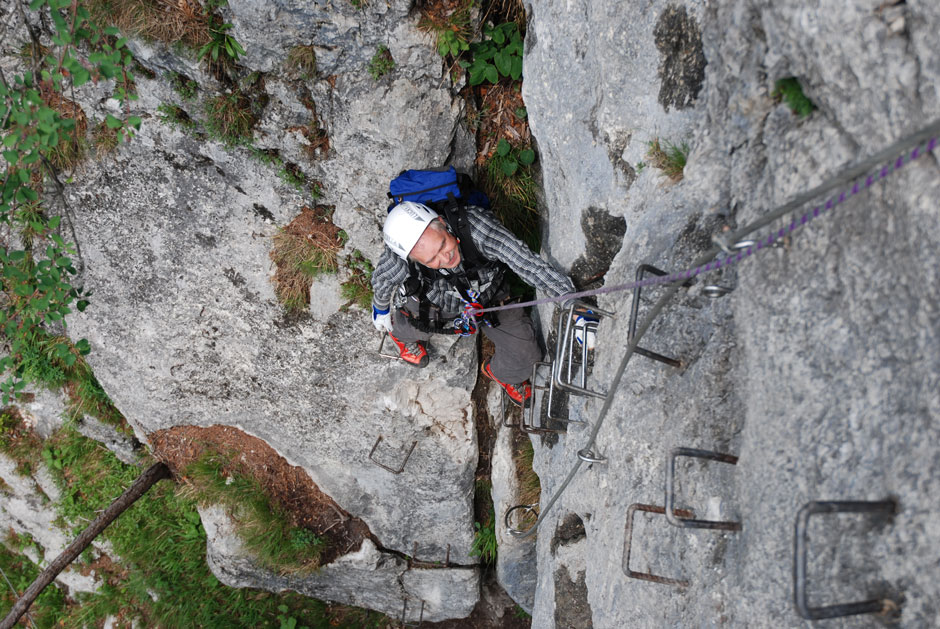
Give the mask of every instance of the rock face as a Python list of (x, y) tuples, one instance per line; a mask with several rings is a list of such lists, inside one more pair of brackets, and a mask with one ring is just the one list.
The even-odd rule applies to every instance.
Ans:
[[(372, 607), (399, 616), (405, 598), (430, 621), (467, 616), (479, 597), (478, 559), (469, 555), (473, 537), (473, 485), (478, 453), (469, 394), (476, 377), (476, 350), (472, 341), (435, 340), (430, 348), (433, 369), (421, 370), (378, 356), (379, 338), (366, 313), (339, 296), (339, 278), (318, 280), (310, 315), (289, 320), (274, 295), (269, 254), (276, 231), (313, 202), (334, 207), (333, 220), (348, 236), (343, 256), (357, 249), (377, 261), (388, 180), (401, 169), (452, 162), (471, 163), (473, 147), (461, 129), (462, 102), (441, 79), (442, 65), (403, 1), (356, 11), (348, 4), (276, 5), (241, 2), (227, 7), (234, 35), (249, 52), (242, 73), (273, 71), (262, 80), (246, 75), (240, 83), (250, 94), (257, 121), (252, 142), (255, 149), (277, 150), (281, 159), (320, 184), (324, 196), (316, 200), (278, 179), (277, 169), (256, 161), (250, 148), (228, 148), (200, 133), (184, 132), (158, 122), (155, 112), (163, 102), (183, 107), (198, 125), (206, 121), (202, 103), (213, 95), (209, 81), (195, 102), (180, 99), (160, 73), (186, 70), (157, 44), (136, 44), (157, 78), (138, 77), (137, 112), (146, 120), (138, 137), (101, 163), (91, 164), (68, 192), (83, 256), (83, 283), (97, 294), (96, 307), (68, 322), (73, 335), (91, 340), (95, 374), (144, 442), (152, 432), (178, 425), (230, 425), (263, 440), (294, 465), (302, 466), (321, 490), (366, 524), (378, 543), (367, 560), (339, 561), (315, 585), (295, 579), (283, 580), (225, 557), (229, 547), (217, 536), (210, 540), (209, 557), (226, 582), (242, 586), (292, 588), (329, 600)], [(315, 46), (319, 72), (318, 77), (299, 80), (280, 64), (295, 45)], [(97, 87), (87, 85), (78, 97), (91, 119), (100, 119), (112, 104)], [(369, 60), (386, 37), (396, 68), (378, 81), (367, 72)], [(416, 551), (422, 562), (451, 562), (451, 570), (413, 569), (402, 557)], [(297, 127), (321, 129), (330, 140), (314, 152)], [(374, 593), (361, 587), (364, 580), (376, 584)]]
[[(94, 373), (145, 442), (149, 433), (176, 425), (231, 425), (264, 440), (367, 526), (376, 538), (307, 580), (262, 572), (245, 556), (222, 515), (205, 511), (209, 560), (220, 579), (234, 586), (286, 588), (414, 619), (423, 601), (426, 621), (467, 616), (479, 594), (470, 503), (478, 453), (469, 393), (476, 375), (476, 352), (468, 341), (434, 341), (431, 369), (420, 371), (377, 355), (378, 340), (364, 311), (345, 307), (337, 278), (317, 280), (310, 317), (286, 319), (271, 286), (270, 238), (308, 204), (335, 205), (333, 220), (349, 236), (343, 254), (359, 250), (377, 260), (386, 181), (401, 169), (443, 163), (472, 164), (473, 148), (461, 120), (463, 110), (408, 2), (306, 3), (233, 1), (222, 12), (247, 52), (240, 75), (257, 113), (252, 145), (273, 151), (323, 188), (319, 201), (283, 182), (250, 152), (157, 123), (158, 105), (174, 102), (203, 124), (203, 101), (222, 85), (160, 44), (132, 42), (132, 49), (158, 78), (138, 77), (140, 136), (102, 163), (90, 165), (68, 192), (93, 307), (68, 321), (73, 335), (91, 340)], [(902, 596), (901, 627), (934, 626), (939, 614), (940, 527), (928, 506), (940, 503), (940, 319), (938, 164), (931, 154), (822, 216), (776, 247), (684, 286), (642, 340), (641, 347), (681, 360), (679, 369), (636, 355), (616, 391), (609, 387), (624, 350), (632, 296), (622, 291), (598, 298), (617, 318), (600, 321), (590, 385), (613, 396), (594, 450), (608, 461), (582, 465), (541, 524), (534, 546), (503, 540), (499, 577), (539, 627), (794, 626), (801, 622), (792, 604), (792, 537), (797, 510), (810, 500), (897, 500), (900, 512), (888, 523), (859, 517), (812, 520), (810, 578), (813, 604)], [(582, 282), (629, 282), (642, 262), (677, 271), (712, 247), (712, 236), (748, 223), (940, 116), (940, 8), (933, 2), (750, 0), (624, 3), (583, 0), (530, 0), (523, 93), (539, 151), (545, 207), (544, 254)], [(599, 419), (602, 400), (572, 396), (567, 434), (535, 439), (543, 509), (560, 488)], [(676, 445), (737, 455), (737, 465), (679, 459), (677, 504), (702, 518), (741, 521), (738, 533), (678, 529), (650, 512), (636, 512), (626, 540), (628, 509), (635, 503), (662, 506), (666, 457)], [(647, 152), (657, 138), (666, 146), (691, 147), (681, 182), (668, 182)], [(773, 95), (776, 80), (795, 76), (817, 109), (801, 119)], [(494, 499), (511, 504), (513, 485), (505, 437), (494, 464)], [(301, 80), (284, 65), (296, 46), (312, 46), (320, 74)], [(207, 90), (192, 103), (181, 100), (160, 73), (187, 72)], [(87, 85), (76, 95), (93, 121), (115, 110), (102, 88)], [(397, 64), (387, 76), (372, 79), (367, 66), (382, 44)], [(405, 554), (442, 562), (449, 555), (452, 569), (411, 568)], [(628, 577), (628, 570), (689, 582), (681, 588)], [(643, 318), (665, 289), (645, 288), (638, 308)], [(722, 300), (707, 298), (708, 283), (735, 289)], [(847, 628), (872, 624), (865, 616), (838, 622)], [(315, 127), (330, 140), (315, 146), (308, 133)], [(551, 331), (552, 311), (543, 308), (542, 328)]]
[[(594, 448), (608, 463), (583, 465), (538, 530), (538, 572), (533, 627), (709, 626), (791, 627), (801, 623), (793, 604), (793, 531), (798, 508), (811, 500), (897, 500), (901, 511), (890, 522), (858, 516), (813, 516), (810, 528), (810, 605), (903, 595), (900, 626), (919, 627), (937, 623), (939, 530), (922, 504), (934, 504), (940, 496), (937, 395), (940, 285), (936, 278), (938, 166), (929, 155), (802, 229), (781, 247), (767, 250), (733, 268), (707, 275), (679, 293), (640, 345), (683, 361), (680, 370), (634, 355)], [(725, 226), (742, 226), (940, 116), (937, 93), (940, 53), (927, 43), (940, 27), (940, 10), (932, 3), (816, 3), (750, 1), (625, 4), (534, 0), (531, 4), (524, 95), (541, 153), (552, 256), (568, 265), (586, 250), (578, 232), (567, 228), (598, 208), (627, 221), (622, 247), (604, 279), (608, 285), (631, 281), (640, 262), (672, 271), (687, 267)], [(629, 569), (690, 582), (685, 589), (627, 577), (624, 570), (626, 516), (631, 503), (662, 505), (666, 455), (677, 445), (738, 455), (737, 466), (679, 458), (676, 506), (694, 509), (696, 517), (741, 521), (740, 533), (671, 528), (660, 514), (635, 513)], [(574, 465), (599, 415), (600, 401), (574, 397), (569, 412), (589, 424), (572, 425), (552, 448), (547, 441), (535, 451), (544, 507)], [(606, 391), (623, 353), (630, 294), (600, 297), (600, 305), (619, 314), (600, 325), (592, 384)], [(683, 181), (673, 185), (647, 163), (648, 142), (656, 138), (691, 146)], [(796, 76), (817, 109), (803, 120), (770, 96), (776, 79)], [(684, 42), (700, 39), (704, 58), (662, 46), (666, 24), (679, 28)], [(573, 516), (583, 523), (585, 537), (568, 545), (553, 542)], [(707, 299), (702, 287), (715, 283), (737, 288), (722, 300)], [(646, 288), (640, 303), (641, 320), (665, 289)], [(871, 626), (871, 616), (859, 616), (837, 626)], [(703, 68), (702, 88), (693, 89)]]

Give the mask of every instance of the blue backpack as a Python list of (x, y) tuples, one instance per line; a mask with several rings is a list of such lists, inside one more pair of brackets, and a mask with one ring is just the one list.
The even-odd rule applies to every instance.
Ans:
[(463, 173), (457, 173), (454, 167), (445, 167), (440, 169), (410, 170), (403, 171), (390, 182), (388, 197), (391, 201), (388, 211), (402, 201), (411, 201), (421, 203), (443, 215), (449, 214), (446, 209), (461, 208), (464, 203), (490, 209), (490, 202), (487, 196), (475, 186), (471, 178)]

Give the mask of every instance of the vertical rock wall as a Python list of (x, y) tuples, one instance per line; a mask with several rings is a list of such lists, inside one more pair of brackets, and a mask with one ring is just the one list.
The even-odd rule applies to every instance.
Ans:
[[(781, 627), (801, 624), (792, 601), (792, 538), (797, 510), (809, 500), (898, 500), (900, 511), (890, 524), (847, 515), (811, 521), (811, 605), (902, 595), (900, 627), (936, 625), (938, 535), (931, 509), (940, 496), (937, 377), (940, 284), (936, 278), (938, 166), (936, 156), (927, 156), (797, 232), (784, 246), (767, 250), (733, 268), (705, 276), (679, 293), (640, 345), (683, 361), (680, 370), (634, 355), (596, 442), (607, 463), (584, 465), (538, 531), (539, 575), (533, 627), (710, 626)], [(567, 264), (585, 250), (576, 226), (581, 216), (600, 209), (626, 220), (624, 243), (605, 278), (607, 285), (630, 281), (641, 262), (676, 271), (710, 247), (712, 234), (747, 223), (940, 116), (936, 85), (940, 56), (930, 43), (940, 28), (940, 13), (931, 2), (730, 2), (574, 3), (531, 1), (524, 95), (542, 158), (551, 255)], [(716, 450), (741, 457), (736, 466), (679, 459), (677, 504), (701, 518), (739, 520), (741, 533), (671, 528), (660, 515), (635, 514), (629, 569), (689, 581), (684, 589), (627, 577), (623, 568), (627, 508), (635, 502), (662, 506), (666, 456), (675, 445)], [(588, 425), (571, 425), (555, 446), (541, 438), (535, 454), (545, 505), (575, 462), (599, 413), (600, 401), (575, 397), (569, 411)], [(630, 294), (615, 294), (598, 300), (619, 315), (601, 323), (592, 383), (605, 391), (625, 348)], [(647, 162), (648, 142), (658, 138), (691, 146), (683, 181), (672, 184)], [(802, 120), (771, 96), (776, 80), (796, 76), (817, 109)], [(708, 300), (701, 289), (712, 282), (737, 288), (722, 300)], [(664, 290), (647, 288), (640, 302), (641, 319)], [(583, 523), (585, 538), (566, 545), (571, 517)], [(871, 615), (829, 623), (846, 627), (872, 626)]]

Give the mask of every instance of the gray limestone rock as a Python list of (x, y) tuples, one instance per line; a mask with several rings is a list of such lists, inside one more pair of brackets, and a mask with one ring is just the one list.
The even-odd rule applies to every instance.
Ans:
[(479, 597), (479, 571), (475, 568), (456, 568), (422, 569), (410, 567), (408, 561), (401, 557), (378, 549), (371, 540), (366, 539), (359, 550), (345, 555), (310, 575), (274, 574), (258, 568), (250, 556), (245, 553), (229, 518), (219, 506), (199, 509), (207, 534), (207, 557), (211, 568), (224, 584), (234, 587), (260, 587), (271, 591), (292, 590), (315, 598), (378, 610), (394, 618), (405, 616), (406, 621), (415, 622), (421, 617), (428, 622), (469, 615)]
[[(558, 604), (570, 583), (581, 593), (581, 570), (592, 626), (797, 626), (801, 621), (792, 603), (792, 537), (797, 510), (809, 500), (899, 500), (900, 513), (888, 524), (819, 516), (810, 532), (814, 551), (809, 570), (814, 604), (902, 594), (900, 627), (931, 626), (937, 618), (937, 527), (920, 505), (934, 503), (940, 487), (937, 465), (937, 338), (940, 291), (936, 276), (938, 167), (936, 157), (926, 157), (808, 225), (785, 243), (684, 287), (640, 343), (648, 349), (681, 359), (680, 370), (634, 355), (613, 400), (595, 447), (609, 462), (582, 466), (539, 530), (534, 627), (568, 626)], [(864, 4), (766, 2), (606, 5), (533, 1), (526, 52), (525, 98), (542, 161), (552, 257), (569, 264), (588, 249), (573, 228), (589, 207), (626, 218), (625, 238), (605, 277), (605, 284), (628, 282), (643, 261), (670, 271), (686, 268), (725, 226), (741, 226), (872, 154), (892, 141), (940, 117), (936, 93), (939, 54), (923, 42), (940, 27), (940, 11), (930, 3)], [(673, 446), (704, 448), (740, 456), (737, 466), (679, 459), (677, 504), (703, 517), (742, 521), (741, 533), (670, 528), (661, 516), (636, 514), (630, 568), (690, 581), (683, 590), (629, 578), (622, 569), (626, 511), (632, 503), (662, 505), (666, 457)], [(662, 85), (655, 66), (657, 27), (679, 11), (700, 27), (705, 64), (703, 88), (686, 109), (666, 111), (655, 99)], [(590, 423), (571, 426), (552, 448), (546, 440), (535, 455), (546, 505), (571, 469), (600, 411), (601, 401), (573, 397), (569, 413)], [(600, 324), (592, 382), (605, 391), (625, 349), (630, 294), (613, 294), (598, 301), (619, 315)], [(646, 142), (655, 137), (688, 141), (691, 147), (683, 182), (671, 184), (645, 162)], [(802, 121), (770, 97), (775, 80), (794, 75), (819, 109)], [(549, 540), (571, 513), (581, 518), (587, 536), (572, 547)], [(715, 283), (737, 288), (721, 302), (705, 298), (703, 287)], [(639, 305), (641, 319), (665, 290), (646, 287)], [(873, 626), (872, 616), (830, 622), (839, 627)]]

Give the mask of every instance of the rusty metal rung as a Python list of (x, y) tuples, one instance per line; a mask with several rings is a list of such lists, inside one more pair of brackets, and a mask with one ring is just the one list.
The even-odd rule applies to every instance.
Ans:
[[(634, 503), (628, 508), (626, 516), (625, 536), (622, 564), (622, 571), (629, 577), (661, 584), (687, 587), (690, 583), (686, 580), (669, 578), (648, 573), (633, 571), (629, 567), (632, 540), (634, 515), (636, 511), (641, 511), (664, 515), (665, 511), (664, 507), (638, 503)], [(675, 515), (691, 518), (695, 516), (690, 510), (676, 509)]]
[(406, 621), (408, 602), (408, 597), (406, 596), (403, 600), (403, 608), (400, 623), (402, 627), (408, 627), (413, 628), (420, 627), (423, 622), (423, 614), (425, 606), (425, 602), (423, 599), (419, 599), (421, 603), (419, 617), (417, 623)]
[(380, 434), (369, 454), (369, 459), (378, 466), (391, 472), (394, 474), (399, 474), (404, 470), (405, 466), (408, 461), (418, 442), (414, 441), (408, 451), (403, 461), (397, 469), (390, 467), (380, 462), (374, 458), (374, 454), (384, 437)]
[(741, 523), (732, 521), (718, 521), (687, 519), (677, 517), (674, 510), (675, 496), (675, 466), (678, 456), (692, 457), (716, 461), (736, 465), (738, 457), (732, 455), (699, 449), (676, 447), (670, 453), (666, 469), (665, 496), (665, 513), (668, 523), (681, 528), (697, 528), (717, 530), (736, 531), (741, 531)]
[(879, 599), (817, 607), (810, 607), (807, 590), (808, 521), (811, 516), (817, 514), (846, 513), (863, 513), (893, 516), (897, 511), (898, 505), (893, 499), (879, 501), (814, 501), (806, 503), (799, 511), (796, 519), (794, 535), (794, 602), (798, 612), (805, 619), (814, 620), (870, 613), (880, 613), (886, 610), (898, 608), (898, 602), (887, 599)]
[[(628, 343), (632, 342), (635, 337), (641, 292), (642, 287), (638, 285), (634, 288), (631, 309), (631, 313), (628, 325)], [(681, 361), (638, 346), (634, 350), (636, 354), (671, 366), (677, 368), (681, 367)], [(641, 282), (646, 272), (659, 276), (664, 276), (668, 273), (649, 264), (642, 264), (638, 266), (635, 277), (636, 281)]]

